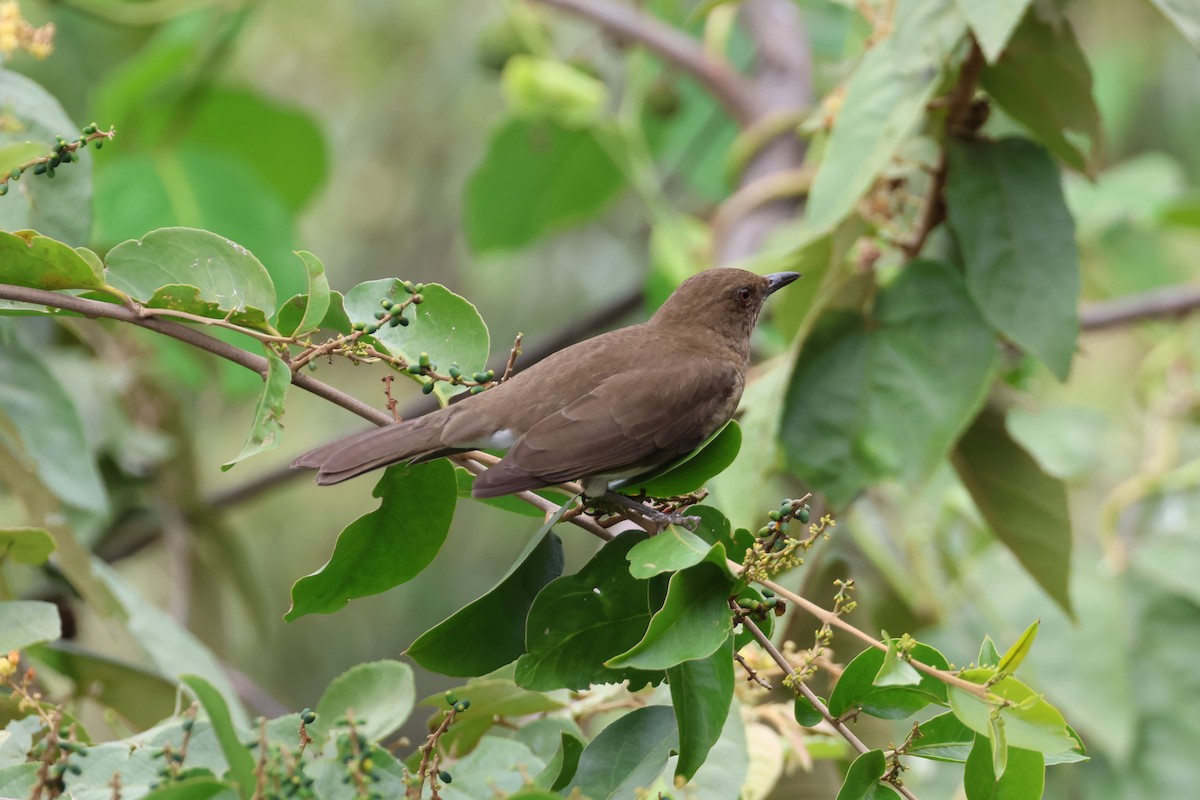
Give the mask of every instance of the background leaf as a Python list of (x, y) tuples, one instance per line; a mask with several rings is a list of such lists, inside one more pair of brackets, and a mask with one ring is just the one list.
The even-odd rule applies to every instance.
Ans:
[(61, 625), (58, 609), (54, 604), (41, 601), (13, 601), (0, 602), (0, 652), (5, 653), (15, 650), (20, 650), (34, 644), (57, 639), (61, 636)]
[(263, 391), (256, 408), (255, 415), (247, 441), (238, 455), (222, 465), (222, 471), (227, 470), (242, 460), (277, 447), (282, 441), (283, 429), (282, 418), (284, 411), (284, 403), (287, 390), (291, 384), (292, 375), (291, 370), (273, 350), (267, 349), (268, 373), (265, 377)]
[(415, 692), (412, 669), (399, 661), (384, 660), (356, 665), (331, 682), (315, 708), (318, 716), (312, 728), (325, 737), (337, 726), (337, 720), (353, 712), (356, 729), (371, 741), (381, 740), (402, 725), (411, 713), (415, 702)]
[(15, 233), (0, 232), (0, 283), (50, 290), (71, 289), (96, 289), (104, 284), (103, 270), (81, 256), (78, 252), (68, 245), (32, 231), (19, 231)]
[(1027, 9), (1031, 4), (1031, 0), (956, 0), (957, 5), (967, 20), (988, 62), (995, 62), (1003, 51), (1011, 35)]
[(256, 779), (254, 774), (255, 760), (241, 741), (238, 733), (235, 729), (227, 705), (219, 692), (199, 675), (185, 675), (181, 679), (192, 691), (200, 702), (213, 727), (229, 766), (231, 776), (243, 800), (248, 800), (255, 792)]
[(732, 636), (709, 657), (685, 662), (668, 669), (668, 678), (673, 706), (677, 720), (680, 745), (675, 774), (678, 780), (689, 781), (705, 763), (711, 750), (721, 736), (733, 697), (734, 680), (733, 638)]
[(634, 789), (647, 786), (665, 765), (672, 749), (678, 748), (678, 733), (673, 709), (663, 706), (647, 706), (631, 712), (609, 725), (592, 740), (582, 754), (572, 787), (591, 800), (616, 800), (630, 796)]

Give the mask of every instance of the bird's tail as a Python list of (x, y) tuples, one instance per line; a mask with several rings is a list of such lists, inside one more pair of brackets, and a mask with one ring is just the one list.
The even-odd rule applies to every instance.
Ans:
[(401, 462), (418, 462), (458, 452), (458, 448), (447, 447), (441, 443), (441, 435), (446, 419), (444, 413), (436, 412), (411, 420), (385, 426), (346, 437), (304, 453), (293, 461), (292, 467), (318, 469), (316, 482), (322, 485), (335, 484), (381, 467)]

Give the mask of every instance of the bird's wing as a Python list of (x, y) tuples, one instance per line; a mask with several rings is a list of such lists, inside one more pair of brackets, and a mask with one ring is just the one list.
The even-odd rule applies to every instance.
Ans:
[(687, 363), (687, 368), (665, 373), (638, 369), (617, 373), (591, 391), (533, 426), (517, 441), (500, 462), (475, 479), (474, 494), (478, 497), (491, 497), (586, 477), (625, 471), (632, 467), (654, 467), (694, 450), (732, 415), (740, 396), (741, 378), (733, 364), (716, 360), (710, 364)]

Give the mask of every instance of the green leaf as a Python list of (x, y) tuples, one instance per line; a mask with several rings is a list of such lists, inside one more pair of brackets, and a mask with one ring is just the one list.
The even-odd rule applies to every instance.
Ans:
[[(471, 750), (488, 731), (506, 718), (516, 719), (563, 709), (563, 703), (550, 694), (526, 690), (505, 679), (486, 677), (469, 681), (466, 685), (452, 688), (449, 692), (457, 701), (469, 700), (470, 708), (457, 716), (454, 723), (441, 740), (447, 751), (462, 753)], [(421, 705), (438, 709), (428, 722), (434, 726), (440, 723), (443, 713), (448, 707), (444, 692), (422, 699)]]
[(156, 671), (91, 651), (71, 641), (60, 640), (30, 648), (26, 653), (43, 668), (51, 670), (73, 682), (78, 693), (86, 691), (88, 698), (112, 710), (139, 729), (149, 728), (175, 711), (178, 694), (177, 684)]
[(307, 204), (325, 179), (327, 171), (327, 153), (324, 138), (312, 115), (296, 107), (288, 106), (253, 90), (206, 85), (196, 101), (188, 105), (187, 143), (236, 158), (244, 169), (283, 201), (290, 212), (295, 213)]
[(810, 191), (804, 228), (817, 234), (831, 229), (850, 213), (893, 157), (901, 143), (917, 128), (940, 82), (942, 70), (966, 30), (965, 22), (951, 0), (899, 0), (894, 10), (895, 29), (865, 53), (845, 86), (845, 96)]
[(666, 764), (671, 751), (678, 748), (679, 736), (673, 709), (663, 706), (647, 706), (631, 712), (605, 727), (584, 750), (571, 788), (591, 800), (622, 800), (633, 796), (635, 789), (648, 786)]
[(289, 335), (303, 334), (317, 329), (325, 319), (330, 307), (330, 290), (323, 264), (317, 257), (306, 251), (296, 251), (297, 256), (305, 266), (308, 282), (307, 300), (301, 320)]
[(472, 498), (471, 493), (475, 476), (467, 470), (456, 466), (456, 474), (458, 497), (462, 499), (467, 499), (524, 516), (540, 519), (544, 518), (544, 512), (539, 508), (511, 495), (504, 495), (493, 498)]
[[(306, 315), (309, 303), (308, 294), (299, 294), (290, 298), (279, 308), (275, 324), (277, 329), (282, 335), (289, 336), (294, 335)], [(317, 325), (318, 329), (324, 329), (348, 335), (351, 331), (351, 323), (345, 311), (343, 295), (339, 292), (330, 291), (327, 312)]]
[[(219, 233), (255, 254), (267, 270), (278, 296), (287, 298), (303, 292), (306, 282), (303, 266), (295, 259), (293, 220), (283, 202), (236, 159), (186, 142), (162, 150), (104, 154), (96, 174), (96, 220), (92, 240), (105, 247), (142, 236), (148, 230), (185, 226)], [(246, 302), (270, 314), (274, 307), (257, 299)], [(195, 283), (167, 278), (150, 287), (171, 283)]]
[(1006, 652), (998, 663), (998, 671), (1005, 674), (1013, 674), (1023, 661), (1031, 649), (1040, 625), (1040, 621), (1035, 621), (1025, 630), (1021, 636)]
[(706, 658), (688, 661), (669, 668), (667, 672), (672, 702), (678, 726), (679, 756), (675, 771), (676, 781), (690, 781), (708, 757), (710, 751), (720, 737), (733, 700), (734, 682), (733, 639), (731, 635), (714, 653)]
[(312, 728), (326, 738), (336, 726), (337, 720), (352, 712), (356, 729), (371, 741), (379, 741), (400, 727), (411, 714), (416, 696), (412, 669), (406, 664), (391, 659), (358, 664), (334, 679), (326, 689), (316, 707), (317, 719)]
[(997, 666), (1000, 661), (1000, 656), (994, 642), (989, 635), (985, 635), (978, 654), (978, 664), (981, 666)]
[(1045, 768), (1042, 754), (1017, 748), (1009, 748), (1006, 767), (998, 780), (995, 772), (989, 742), (986, 736), (976, 735), (964, 768), (964, 785), (968, 800), (1038, 800), (1043, 797)]
[(909, 754), (931, 760), (958, 763), (966, 762), (976, 734), (960, 721), (951, 710), (920, 723), (920, 737), (915, 739), (909, 747)]
[[(53, 179), (30, 175), (10, 186), (10, 192), (0, 200), (0, 230), (8, 231), (35, 230), (48, 237), (73, 245), (88, 244), (92, 209), (92, 158), (99, 154), (93, 151), (83, 154), (80, 162), (62, 166)], [(6, 123), (0, 131), (0, 145), (24, 144), (28, 142), (39, 144), (42, 154), (49, 153), (58, 135), (69, 136), (80, 128), (65, 112), (57, 99), (38, 84), (23, 75), (0, 68), (0, 105), (4, 110)]]
[(55, 548), (54, 540), (49, 532), (41, 528), (0, 528), (0, 563), (8, 559), (25, 564), (37, 565), (45, 563)]
[(651, 680), (661, 680), (661, 675), (632, 669), (609, 669), (603, 665), (606, 660), (627, 650), (641, 639), (657, 606), (653, 593), (654, 582), (634, 579), (630, 574), (626, 559), (629, 549), (647, 537), (639, 532), (626, 532), (609, 542), (575, 575), (561, 577), (547, 585), (536, 597), (528, 615), (526, 639), (527, 652), (517, 660), (515, 682), (528, 689), (549, 690), (562, 688), (583, 689), (592, 684), (615, 683), (628, 679), (635, 687)]
[(1064, 201), (1058, 168), (1043, 148), (1027, 140), (1010, 138), (994, 142), (951, 141), (947, 148), (949, 167), (946, 189), (947, 217), (964, 257), (968, 291), (990, 324), (1022, 349), (1047, 365), (1063, 381), (1069, 372), (1079, 329), (1077, 305), (1080, 291), (1079, 258), (1075, 242), (1073, 221)]
[(284, 402), (287, 390), (291, 383), (292, 375), (291, 370), (273, 350), (268, 349), (266, 353), (268, 364), (268, 373), (265, 378), (263, 392), (257, 404), (255, 416), (249, 436), (240, 453), (221, 467), (222, 471), (226, 471), (242, 460), (277, 447), (282, 441), (283, 429), (282, 418), (284, 411)]
[(1200, 50), (1200, 9), (1193, 0), (1150, 0), (1171, 22), (1185, 39), (1195, 48)]
[(566, 128), (587, 128), (600, 122), (609, 100), (608, 90), (604, 82), (564, 62), (519, 53), (508, 60), (501, 76), (501, 90), (510, 109), (518, 116), (551, 121)]
[(1033, 0), (956, 0), (958, 6), (966, 18), (976, 39), (988, 62), (996, 62), (1008, 43), (1010, 37)]
[(317, 571), (297, 581), (292, 588), (292, 606), (285, 616), (289, 622), (310, 613), (331, 613), (343, 607), (349, 600), (386, 591), (415, 577), (433, 560), (447, 536), (456, 500), (456, 485), (453, 468), (447, 460), (441, 459), (417, 465), (394, 465), (386, 470), (373, 491), (373, 497), (383, 498), (379, 508), (357, 519), (342, 531), (329, 561)]
[(980, 317), (959, 276), (943, 264), (916, 261), (905, 267), (900, 276), (880, 293), (869, 316), (846, 312), (827, 313), (805, 342), (789, 383), (780, 438), (793, 471), (810, 485), (819, 487), (834, 508), (846, 505), (863, 487), (897, 476), (913, 482), (932, 472), (985, 399), (996, 359), (995, 336)]
[(899, 794), (890, 786), (880, 782), (887, 770), (886, 758), (881, 750), (872, 750), (858, 756), (851, 765), (835, 800), (882, 800), (886, 798), (900, 798)]
[(255, 792), (256, 780), (254, 773), (256, 760), (242, 743), (233, 723), (229, 710), (220, 693), (204, 679), (196, 675), (185, 675), (180, 678), (199, 700), (212, 725), (222, 751), (229, 766), (230, 774), (243, 800), (249, 800)]
[(0, 653), (7, 653), (14, 650), (19, 650), (42, 642), (56, 640), (61, 636), (61, 625), (58, 609), (53, 603), (38, 601), (0, 601)]
[[(876, 686), (873, 681), (885, 662), (885, 653), (876, 648), (868, 648), (853, 659), (839, 678), (829, 699), (828, 708), (836, 718), (855, 708), (860, 708), (866, 714), (885, 719), (903, 719), (931, 703), (945, 703), (947, 699), (945, 684), (933, 677), (921, 672), (919, 683), (909, 686)], [(938, 650), (918, 642), (910, 652), (910, 658), (943, 670), (948, 669), (948, 663)]]
[(0, 283), (50, 290), (75, 289), (95, 289), (104, 285), (103, 271), (70, 246), (34, 231), (22, 230), (15, 233), (0, 232)]
[(108, 510), (108, 499), (79, 412), (70, 392), (48, 367), (42, 354), (31, 351), (18, 337), (8, 339), (0, 351), (0, 413), (19, 424), (14, 426), (24, 457), (30, 459), (40, 481), (65, 504), (104, 515)]
[(665, 669), (687, 661), (709, 657), (727, 639), (732, 630), (732, 616), (728, 601), (734, 583), (721, 568), (706, 561), (672, 575), (663, 607), (654, 614), (642, 639), (626, 651), (609, 659), (604, 665), (612, 668), (633, 667), (649, 670)]
[(646, 579), (665, 572), (676, 572), (704, 561), (715, 543), (732, 543), (729, 521), (717, 509), (707, 506), (693, 506), (686, 511), (689, 516), (696, 516), (702, 519), (695, 532), (676, 526), (670, 526), (662, 532), (635, 545), (628, 555), (630, 572), (635, 578)]
[(271, 277), (258, 259), (243, 247), (221, 236), (206, 230), (176, 227), (155, 230), (139, 239), (123, 242), (109, 251), (106, 261), (108, 268), (108, 282), (136, 300), (149, 301), (160, 288), (177, 285), (197, 287), (199, 300), (216, 304), (222, 315), (231, 311), (257, 311), (268, 315), (275, 307), (275, 292)]
[[(540, 774), (533, 779), (534, 784), (554, 792), (566, 787), (577, 771), (579, 760), (584, 748), (584, 742), (579, 738), (563, 731), (560, 735), (560, 745), (553, 757)], [(558, 796), (551, 796), (556, 800)]]
[(177, 782), (161, 785), (142, 796), (142, 800), (207, 800), (229, 790), (228, 784), (213, 777), (203, 776), (197, 776), (182, 779)]
[(46, 155), (47, 149), (46, 145), (36, 142), (26, 142), (0, 146), (0, 174), (6, 174), (34, 159)]
[(1095, 172), (1103, 143), (1103, 130), (1100, 115), (1092, 91), (1092, 76), (1085, 56), (1067, 19), (1046, 22), (1034, 11), (1026, 15), (1000, 60), (983, 71), (980, 83), (1004, 111), (1031, 131), (1052, 153), (1075, 169), (1090, 175)]
[(476, 168), (467, 186), (464, 213), (464, 223), (469, 246), (477, 252), (520, 248), (549, 232), (582, 222), (598, 214), (624, 187), (625, 181), (622, 173), (592, 132), (585, 130), (569, 130), (551, 123), (512, 119), (492, 133), (483, 162)]
[[(1077, 743), (1069, 733), (1061, 713), (1018, 679), (1008, 675), (988, 686), (988, 691), (999, 699), (994, 702), (986, 702), (965, 690), (954, 686), (948, 687), (948, 699), (954, 714), (966, 725), (978, 734), (989, 737), (992, 733), (991, 718), (994, 708), (999, 707), (1008, 743), (1013, 747), (1049, 754), (1055, 754), (1074, 749)], [(998, 673), (994, 668), (977, 668), (962, 671), (959, 676), (969, 682), (982, 685), (996, 677)]]
[(901, 656), (900, 640), (888, 637), (885, 631), (884, 636), (888, 646), (881, 666), (872, 682), (876, 686), (907, 686), (918, 685), (921, 681), (921, 674)]
[(1014, 554), (1026, 570), (1058, 605), (1071, 615), (1071, 602), (1069, 588), (1072, 536), (1066, 490), (1062, 482), (1046, 474), (1031, 456), (1010, 438), (999, 410), (987, 408), (976, 420), (960, 440), (952, 458), (955, 469), (980, 512), (997, 538)]
[(450, 676), (473, 676), (482, 675), (512, 662), (525, 652), (525, 630), (527, 617), (536, 595), (550, 582), (561, 575), (564, 563), (561, 540), (553, 533), (538, 535), (532, 545), (493, 589), (420, 636), (404, 653), (428, 670)]
[(662, 473), (650, 478), (644, 482), (638, 480), (622, 488), (629, 489), (636, 487), (651, 497), (671, 497), (690, 493), (703, 487), (706, 481), (725, 470), (736, 458), (740, 449), (742, 440), (740, 427), (736, 421), (731, 420), (695, 451), (679, 462), (669, 467)]
[(202, 299), (200, 289), (196, 286), (177, 284), (171, 284), (156, 289), (153, 294), (144, 304), (151, 308), (165, 309), (185, 312), (211, 319), (225, 320), (241, 326), (274, 334), (274, 330), (270, 325), (267, 318), (267, 312), (257, 308), (233, 311), (222, 308), (219, 303)]
[[(489, 332), (475, 306), (468, 301), (438, 284), (426, 284), (422, 291), (423, 303), (406, 310), (405, 314), (410, 320), (409, 326), (383, 327), (374, 336), (383, 346), (386, 351), (416, 364), (421, 353), (427, 353), (430, 360), (443, 375), (451, 364), (457, 364), (466, 375), (485, 370), (490, 347)], [(345, 294), (345, 311), (352, 322), (372, 323), (383, 298), (399, 303), (409, 297), (398, 279), (383, 279), (359, 284)], [(444, 400), (466, 389), (441, 380), (434, 385), (436, 394)]]

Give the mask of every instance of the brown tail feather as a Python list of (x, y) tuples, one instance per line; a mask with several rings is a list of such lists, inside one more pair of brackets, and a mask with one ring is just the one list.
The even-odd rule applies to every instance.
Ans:
[(386, 426), (341, 439), (305, 453), (294, 460), (292, 468), (314, 468), (318, 470), (316, 482), (322, 485), (334, 484), (384, 466), (405, 461), (421, 461), (455, 452), (456, 448), (446, 448), (439, 438), (446, 419), (437, 412), (417, 419)]

